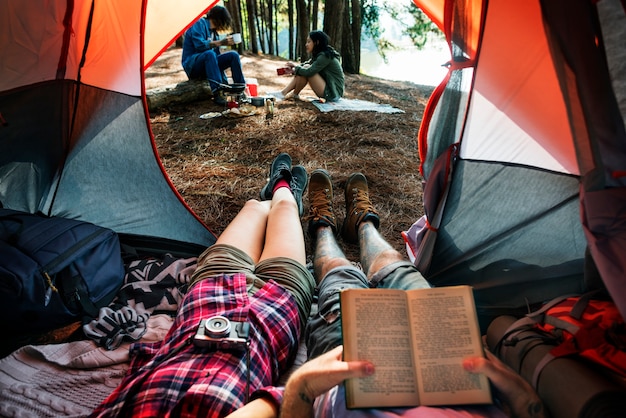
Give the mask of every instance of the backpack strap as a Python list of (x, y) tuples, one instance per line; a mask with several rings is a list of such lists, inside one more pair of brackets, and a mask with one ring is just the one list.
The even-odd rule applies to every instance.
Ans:
[(599, 294), (606, 293), (606, 289), (602, 288), (587, 292), (579, 297), (579, 298), (575, 304), (572, 308), (570, 312), (570, 316), (578, 320), (581, 320), (584, 312), (588, 305), (590, 300), (595, 296)]
[[(575, 334), (580, 328), (571, 323), (552, 316), (547, 314), (548, 311), (568, 298), (578, 296), (570, 294), (571, 295), (564, 295), (553, 299), (536, 311), (526, 315), (527, 318), (531, 319), (533, 324), (547, 324), (563, 329), (572, 334)], [(588, 299), (587, 297), (577, 310), (582, 308), (579, 319), (588, 303)], [(577, 303), (582, 301), (579, 299)]]
[(83, 279), (78, 275), (74, 275), (65, 281), (65, 285), (69, 290), (66, 294), (67, 298), (76, 302), (80, 305), (84, 312), (83, 323), (88, 319), (90, 320), (98, 316), (99, 312), (99, 308), (90, 298), (84, 285)]
[(570, 310), (569, 316), (579, 321), (582, 319), (584, 312), (588, 306), (591, 299), (596, 295), (605, 289), (599, 289), (587, 292), (580, 296), (572, 295), (565, 297), (559, 297), (548, 303), (541, 309), (543, 317), (541, 322), (537, 322), (548, 324), (556, 328), (562, 329), (573, 335), (574, 335), (579, 331), (580, 327), (570, 322), (550, 315), (545, 315), (546, 312), (557, 304), (569, 297), (577, 297), (577, 300)]

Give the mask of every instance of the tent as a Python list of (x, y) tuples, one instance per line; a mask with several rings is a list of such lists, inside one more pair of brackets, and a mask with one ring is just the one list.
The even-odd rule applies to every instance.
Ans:
[(466, 283), (474, 286), (482, 327), (496, 316), (521, 310), (563, 294), (578, 294), (604, 285), (626, 318), (626, 136), (624, 124), (626, 109), (626, 31), (625, 4), (617, 0), (536, 0), (530, 1), (414, 0), (417, 5), (444, 31), (452, 54), (448, 75), (430, 98), (418, 136), (421, 170), (425, 179), (424, 202), (426, 216), (405, 234), (408, 252), (422, 273), (436, 286)]
[[(566, 293), (578, 293), (597, 285), (585, 271), (597, 271), (622, 311), (626, 314), (626, 292), (621, 291), (626, 269), (626, 188), (626, 139), (624, 121), (624, 72), (616, 69), (625, 59), (607, 51), (624, 51), (624, 5), (618, 0), (529, 0), (524, 2), (460, 0), (413, 0), (443, 29), (452, 50), (448, 76), (431, 97), (418, 137), (422, 171), (425, 181), (425, 239), (411, 249), (422, 272), (435, 286), (467, 282), (475, 286), (479, 311), (484, 318)], [(152, 237), (206, 247), (216, 238), (173, 188), (159, 161), (151, 135), (142, 71), (212, 4), (201, 0), (153, 2), (134, 0), (100, 2), (67, 0), (45, 1), (0, 0), (0, 200), (5, 207), (90, 221), (128, 235)]]
[(215, 236), (185, 203), (164, 173), (153, 142), (145, 96), (144, 71), (188, 26), (212, 6), (211, 2), (199, 0), (177, 1), (118, 0), (101, 2), (65, 0), (40, 1), (1, 0), (0, 8), (0, 201), (7, 208), (83, 220), (107, 227), (130, 237), (154, 237), (171, 249), (188, 243), (203, 248), (215, 242)]

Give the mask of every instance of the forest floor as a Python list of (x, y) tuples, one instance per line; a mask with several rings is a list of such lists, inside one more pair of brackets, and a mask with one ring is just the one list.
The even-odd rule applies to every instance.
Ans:
[[(150, 116), (152, 129), (161, 161), (176, 188), (188, 204), (216, 235), (220, 234), (247, 200), (257, 197), (267, 178), (271, 161), (281, 152), (290, 153), (294, 164), (303, 164), (309, 173), (319, 167), (331, 172), (335, 193), (334, 202), (339, 224), (343, 220), (345, 209), (343, 186), (352, 172), (361, 172), (368, 178), (371, 200), (381, 216), (380, 231), (393, 247), (404, 253), (406, 249), (400, 232), (407, 230), (423, 213), (422, 198), (422, 178), (419, 173), (419, 160), (416, 139), (425, 105), (434, 87), (386, 80), (360, 75), (346, 75), (346, 91), (344, 97), (391, 105), (404, 112), (392, 114), (367, 111), (335, 111), (323, 113), (310, 102), (299, 100), (287, 100), (276, 103), (273, 118), (267, 118), (262, 107), (254, 115), (238, 118), (222, 116), (206, 119), (199, 117), (210, 112), (222, 112), (224, 108), (213, 103), (209, 97), (197, 101), (172, 105), (152, 111)], [(245, 54), (241, 56), (244, 76), (258, 79), (259, 95), (279, 90), (289, 81), (288, 77), (276, 75), (276, 69), (286, 62), (279, 58)], [(186, 76), (180, 64), (180, 48), (172, 46), (146, 71), (146, 90), (187, 81)], [(343, 244), (345, 254), (353, 261), (358, 261), (358, 246)], [(300, 97), (315, 96), (311, 90), (305, 88)], [(307, 253), (312, 255), (311, 240), (307, 237)], [(305, 192), (305, 215), (308, 208), (308, 199)]]

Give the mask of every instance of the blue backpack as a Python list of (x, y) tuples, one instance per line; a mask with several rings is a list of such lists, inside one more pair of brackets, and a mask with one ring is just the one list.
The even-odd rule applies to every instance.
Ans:
[(0, 212), (0, 325), (2, 330), (12, 335), (44, 333), (70, 324), (79, 320), (85, 320), (97, 317), (100, 307), (106, 306), (112, 301), (123, 282), (125, 273), (118, 235), (113, 231), (87, 222), (16, 211), (2, 208)]

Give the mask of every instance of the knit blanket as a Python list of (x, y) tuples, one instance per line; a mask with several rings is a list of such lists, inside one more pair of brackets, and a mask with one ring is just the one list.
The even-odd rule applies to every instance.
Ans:
[[(22, 347), (0, 361), (0, 417), (84, 417), (89, 415), (97, 405), (105, 399), (121, 381), (128, 367), (130, 342), (124, 342), (114, 350), (107, 350), (91, 340), (84, 340), (67, 343)], [(140, 341), (151, 342), (162, 340), (173, 323), (171, 315), (154, 315), (146, 322), (146, 331)]]

